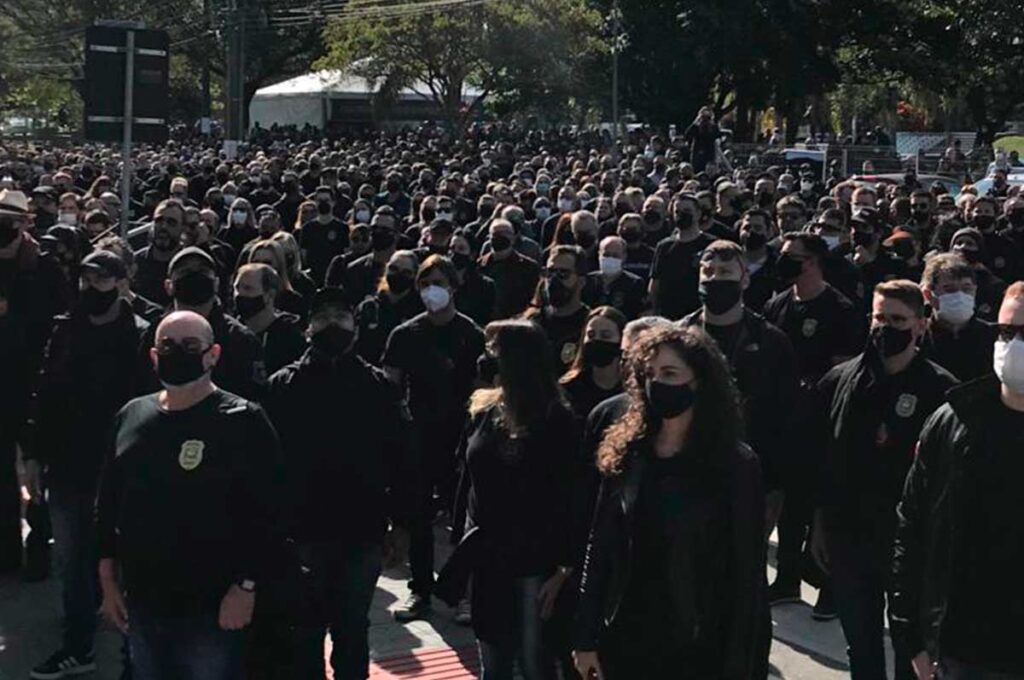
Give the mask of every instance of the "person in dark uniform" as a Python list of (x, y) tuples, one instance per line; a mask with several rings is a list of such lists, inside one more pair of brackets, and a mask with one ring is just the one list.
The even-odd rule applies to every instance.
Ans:
[(348, 246), (348, 225), (334, 215), (334, 192), (331, 187), (317, 186), (315, 193), (318, 216), (302, 225), (295, 235), (302, 250), (302, 260), (309, 269), (314, 282), (318, 284), (324, 282), (328, 267), (334, 257), (343, 253)]
[(388, 264), (397, 251), (397, 232), (394, 226), (394, 218), (389, 216), (376, 215), (371, 219), (370, 232), (371, 252), (358, 257), (346, 264), (347, 260), (343, 257), (332, 260), (326, 279), (326, 286), (340, 286), (345, 288), (356, 301), (375, 294), (378, 284)]
[[(257, 398), (266, 380), (263, 349), (258, 339), (244, 324), (224, 312), (215, 294), (218, 285), (214, 261), (206, 252), (194, 247), (188, 247), (181, 250), (170, 262), (165, 288), (173, 300), (171, 311), (193, 311), (206, 318), (212, 327), (218, 344), (222, 349), (222, 355), (214, 368), (214, 379), (226, 389), (250, 399)], [(158, 382), (158, 377), (149, 369), (148, 384), (153, 388)], [(151, 345), (154, 329), (152, 325), (142, 345)]]
[(115, 417), (98, 501), (99, 571), (104, 613), (128, 638), (132, 676), (137, 680), (164, 678), (173, 667), (176, 678), (234, 680), (242, 677), (244, 636), (241, 631), (252, 621), (256, 589), (264, 582), (274, 550), (274, 528), (279, 525), (277, 478), (279, 461), (277, 435), (259, 406), (219, 388), (210, 377), (222, 353), (211, 325), (196, 312), (178, 311), (163, 318), (156, 331), (150, 355), (163, 390), (131, 401)]
[(651, 266), (654, 258), (654, 248), (644, 242), (644, 219), (639, 213), (627, 212), (620, 217), (618, 222), (617, 233), (626, 243), (626, 251), (623, 269), (628, 272), (638, 276), (645, 281), (645, 286), (649, 278)]
[[(896, 523), (896, 508), (923, 422), (945, 401), (945, 392), (956, 384), (956, 378), (918, 351), (927, 326), (924, 297), (917, 285), (907, 279), (880, 283), (874, 289), (870, 338), (864, 353), (830, 370), (818, 384), (816, 392), (819, 396), (822, 462), (812, 538), (812, 553), (820, 566), (830, 575), (837, 608), (847, 642), (852, 680), (873, 680), (886, 677), (884, 646), (884, 615), (886, 598), (892, 606), (889, 574)], [(896, 680), (913, 680), (910, 649), (895, 646)]]
[(649, 292), (654, 313), (676, 321), (700, 306), (697, 294), (700, 252), (714, 239), (701, 232), (698, 224), (699, 206), (695, 198), (687, 194), (674, 196), (671, 206), (676, 226), (676, 232), (658, 243), (652, 265)]
[(584, 287), (582, 299), (585, 304), (592, 307), (607, 305), (617, 308), (627, 319), (637, 318), (643, 309), (646, 301), (646, 285), (643, 278), (624, 270), (627, 249), (625, 241), (617, 236), (609, 236), (601, 241), (599, 248), (599, 267), (598, 271), (588, 273)]
[(897, 525), (892, 571), (891, 630), (896, 647), (910, 653), (917, 680), (935, 677), (952, 680), (1016, 680), (1024, 677), (1024, 666), (1019, 653), (1019, 622), (1024, 616), (1024, 591), (1019, 575), (1024, 553), (1024, 518), (1019, 503), (1024, 436), (1024, 283), (1019, 281), (1008, 287), (997, 316), (998, 335), (993, 354), (994, 374), (951, 389), (944, 404), (924, 423), (897, 510)]
[(921, 288), (932, 311), (928, 329), (923, 341), (923, 348), (929, 358), (950, 372), (961, 381), (967, 381), (992, 373), (991, 355), (996, 335), (995, 326), (976, 317), (975, 310), (976, 287), (974, 270), (959, 254), (943, 253), (930, 257), (922, 274)]
[(775, 270), (777, 256), (768, 245), (771, 232), (772, 220), (770, 214), (760, 209), (747, 210), (741, 218), (738, 227), (739, 240), (744, 249), (744, 256), (750, 281), (743, 294), (745, 306), (760, 314), (766, 302), (782, 287)]
[(109, 234), (99, 240), (95, 245), (95, 249), (108, 251), (119, 257), (123, 261), (128, 275), (127, 279), (118, 282), (118, 286), (121, 296), (130, 306), (134, 314), (142, 318), (151, 324), (158, 322), (164, 313), (164, 309), (152, 301), (145, 298), (132, 289), (132, 283), (134, 279), (135, 267), (134, 253), (127, 241), (113, 234)]
[(495, 281), (495, 306), (492, 319), (501, 319), (513, 317), (525, 311), (536, 289), (540, 273), (538, 263), (516, 252), (514, 248), (515, 230), (511, 223), (503, 219), (495, 219), (490, 222), (489, 231), (492, 251), (480, 259), (480, 273)]
[(578, 342), (576, 354), (569, 368), (559, 380), (577, 420), (581, 425), (597, 404), (620, 393), (622, 389), (621, 354), (622, 333), (626, 322), (625, 316), (616, 308), (609, 306), (599, 306), (590, 311)]
[[(389, 260), (383, 275), (377, 285), (376, 294), (360, 302), (355, 311), (357, 333), (355, 349), (358, 355), (373, 365), (378, 365), (388, 338), (395, 328), (424, 311), (423, 303), (414, 289), (418, 261), (412, 251), (396, 251)], [(353, 299), (358, 299), (358, 295), (346, 290)]]
[(181, 247), (181, 235), (185, 219), (184, 207), (176, 201), (168, 200), (160, 203), (156, 208), (150, 228), (150, 244), (135, 254), (136, 270), (133, 287), (140, 295), (160, 305), (169, 305), (170, 298), (164, 287), (164, 281), (167, 277), (169, 263)]
[(995, 319), (999, 305), (1006, 287), (1006, 283), (993, 274), (984, 264), (985, 256), (985, 241), (983, 235), (975, 229), (969, 227), (957, 230), (950, 243), (950, 251), (960, 255), (970, 264), (975, 273), (976, 291), (976, 314), (980, 319), (991, 321)]
[(471, 243), (463, 232), (456, 232), (451, 238), (448, 255), (455, 266), (459, 276), (459, 283), (455, 293), (455, 303), (457, 309), (483, 327), (489, 322), (494, 311), (495, 299), (495, 286), (493, 280), (479, 272), (478, 263)]
[(411, 596), (395, 613), (396, 620), (403, 622), (423, 618), (431, 610), (431, 596), (434, 584), (433, 564), (434, 541), (432, 527), (436, 512), (433, 500), (435, 486), (442, 508), (452, 508), (455, 488), (455, 452), (465, 421), (465, 406), (474, 386), (478, 357), (483, 353), (484, 339), (482, 330), (470, 319), (456, 310), (452, 295), (457, 283), (457, 272), (449, 258), (432, 254), (420, 266), (416, 276), (416, 287), (426, 311), (395, 328), (388, 339), (381, 362), (390, 379), (407, 397), (417, 439), (420, 444), (418, 487), (414, 493), (414, 520), (410, 533)]
[(577, 246), (557, 245), (550, 248), (542, 281), (538, 285), (532, 305), (522, 317), (536, 323), (543, 328), (547, 336), (556, 370), (562, 372), (568, 369), (577, 353), (577, 345), (590, 311), (580, 299), (585, 279), (585, 252)]
[(295, 547), (293, 570), (308, 569), (313, 590), (305, 593), (312, 611), (296, 611), (301, 605), (293, 601), (283, 602), (285, 620), (295, 625), (289, 677), (310, 678), (324, 676), (324, 635), (329, 629), (333, 645), (331, 663), (335, 679), (360, 680), (369, 676), (368, 613), (381, 566), (401, 561), (396, 547), (402, 545), (409, 497), (411, 436), (399, 395), (381, 372), (354, 353), (355, 322), (348, 296), (339, 288), (326, 288), (313, 295), (311, 320), (306, 333), (310, 344), (300, 358), (269, 377), (266, 409), (281, 439), (285, 476), (284, 531)]
[(297, 315), (277, 310), (275, 300), (280, 293), (281, 280), (276, 271), (267, 264), (254, 263), (243, 265), (238, 271), (234, 280), (234, 306), (238, 319), (248, 327), (262, 344), (266, 371), (268, 375), (298, 359), (305, 350), (306, 343), (301, 318)]

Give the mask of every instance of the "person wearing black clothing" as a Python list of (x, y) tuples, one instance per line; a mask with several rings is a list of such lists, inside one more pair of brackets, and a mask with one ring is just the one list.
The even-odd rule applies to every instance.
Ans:
[(150, 245), (135, 253), (136, 272), (132, 283), (135, 290), (144, 297), (160, 305), (169, 305), (170, 298), (164, 287), (164, 281), (167, 277), (168, 264), (181, 247), (181, 235), (185, 218), (184, 210), (180, 204), (175, 201), (163, 201), (156, 208), (150, 230)]
[(677, 195), (673, 200), (673, 215), (677, 228), (676, 233), (658, 243), (652, 265), (649, 289), (651, 302), (655, 313), (676, 321), (701, 306), (697, 294), (700, 254), (713, 239), (700, 231), (697, 221), (699, 210), (696, 200), (691, 195)]
[(759, 314), (766, 303), (782, 287), (775, 270), (777, 256), (768, 245), (772, 222), (769, 213), (759, 209), (753, 209), (746, 212), (741, 219), (738, 226), (739, 241), (743, 247), (746, 266), (750, 281), (743, 294), (744, 304)]
[(209, 323), (195, 312), (173, 312), (158, 325), (151, 356), (164, 390), (131, 401), (115, 416), (100, 490), (97, 515), (103, 612), (128, 637), (132, 676), (137, 680), (164, 678), (172, 667), (177, 678), (213, 678), (230, 680), (241, 677), (244, 639), (241, 630), (251, 622), (256, 590), (264, 582), (273, 553), (273, 530), (278, 524), (276, 477), (279, 461), (277, 435), (259, 406), (216, 387), (210, 375), (222, 352)]
[(575, 663), (581, 677), (626, 678), (751, 678), (759, 661), (762, 632), (768, 621), (765, 600), (764, 499), (757, 457), (741, 440), (739, 401), (725, 359), (710, 337), (697, 328), (656, 330), (642, 337), (633, 355), (639, 361), (626, 383), (630, 402), (625, 416), (608, 429), (598, 451), (598, 466), (603, 476), (587, 551), (574, 632)]
[[(265, 383), (266, 377), (262, 345), (250, 329), (235, 318), (226, 314), (215, 296), (217, 285), (214, 262), (208, 254), (193, 246), (181, 250), (170, 262), (166, 287), (174, 302), (169, 311), (193, 311), (204, 317), (213, 328), (217, 344), (222, 348), (222, 355), (213, 370), (213, 378), (231, 392), (249, 399), (256, 399)], [(158, 375), (147, 369), (146, 385), (155, 390), (158, 384)], [(152, 325), (143, 341), (143, 346), (151, 346), (155, 329)]]
[(274, 301), (280, 292), (281, 280), (274, 269), (265, 264), (254, 263), (243, 265), (238, 271), (234, 280), (234, 308), (238, 319), (248, 327), (262, 344), (266, 371), (269, 375), (298, 359), (304, 352), (306, 344), (302, 321), (299, 316), (277, 309)]
[[(864, 294), (859, 296), (862, 308), (866, 312), (871, 304), (871, 296), (866, 293), (873, 290), (878, 283), (899, 278), (906, 278), (907, 270), (905, 263), (881, 247), (882, 233), (875, 220), (865, 218), (855, 217), (850, 220), (852, 251), (846, 259), (854, 264), (860, 275), (860, 284)], [(845, 280), (838, 274), (836, 280)]]
[(282, 176), (282, 188), (283, 192), (273, 205), (281, 217), (281, 222), (285, 231), (291, 231), (296, 221), (299, 207), (305, 199), (299, 190), (298, 177), (292, 172), (285, 172)]
[(395, 613), (396, 620), (404, 622), (424, 617), (430, 610), (434, 582), (433, 567), (433, 520), (436, 515), (433, 499), (435, 486), (443, 508), (451, 508), (455, 484), (455, 451), (465, 422), (465, 407), (476, 378), (476, 362), (483, 350), (483, 333), (472, 320), (456, 311), (452, 297), (457, 281), (457, 273), (449, 258), (432, 254), (420, 266), (416, 276), (416, 289), (427, 311), (396, 327), (388, 339), (380, 362), (390, 378), (406, 396), (413, 420), (416, 439), (420, 444), (418, 487), (413, 494), (415, 509), (410, 539), (411, 596)]
[(984, 247), (984, 237), (976, 230), (972, 228), (962, 228), (955, 233), (950, 243), (950, 251), (963, 257), (971, 266), (974, 271), (976, 286), (976, 313), (979, 318), (988, 321), (994, 321), (1007, 284), (994, 275), (982, 262), (985, 258)]
[[(918, 286), (907, 279), (878, 284), (874, 290), (870, 340), (864, 353), (830, 370), (817, 385), (822, 461), (812, 537), (812, 553), (820, 567), (830, 575), (837, 608), (847, 642), (852, 680), (885, 679), (884, 618), (886, 598), (892, 606), (889, 574), (896, 523), (895, 511), (923, 422), (945, 401), (945, 392), (956, 384), (956, 379), (943, 368), (927, 360), (917, 347), (926, 330), (925, 299)], [(896, 680), (913, 680), (911, 665), (912, 650), (895, 645)]]
[(942, 253), (930, 257), (922, 276), (921, 287), (932, 313), (922, 347), (928, 357), (963, 382), (992, 373), (991, 356), (996, 334), (995, 326), (979, 319), (975, 314), (975, 297), (977, 289), (974, 271), (962, 257), (953, 253)]
[(501, 319), (515, 316), (526, 310), (537, 287), (541, 269), (536, 262), (516, 252), (513, 246), (515, 235), (514, 227), (505, 219), (495, 219), (490, 222), (489, 232), (492, 251), (480, 259), (480, 272), (492, 280), (495, 286), (495, 305), (492, 318)]
[(164, 308), (136, 293), (132, 288), (135, 270), (134, 253), (127, 241), (113, 234), (109, 234), (98, 241), (95, 245), (95, 249), (109, 251), (122, 260), (127, 272), (127, 278), (117, 283), (120, 295), (129, 305), (135, 315), (140, 317), (150, 324), (157, 323), (164, 313)]
[(397, 234), (394, 228), (392, 219), (380, 216), (374, 216), (370, 228), (371, 252), (357, 258), (346, 266), (344, 260), (334, 259), (326, 277), (326, 285), (331, 286), (343, 286), (357, 300), (373, 295), (384, 272), (386, 267), (397, 251)]
[(577, 421), (582, 424), (597, 404), (620, 393), (622, 389), (622, 375), (620, 366), (622, 334), (627, 319), (618, 309), (608, 306), (599, 306), (590, 311), (579, 339), (576, 354), (569, 368), (559, 380)]
[(994, 376), (983, 377), (949, 391), (946, 402), (924, 424), (897, 511), (898, 518), (892, 571), (893, 587), (891, 630), (896, 645), (912, 654), (917, 680), (931, 678), (937, 664), (940, 678), (997, 680), (1024, 678), (1024, 666), (1019, 655), (1019, 622), (1024, 616), (1024, 596), (1019, 571), (1024, 555), (1024, 523), (1019, 502), (1019, 482), (1024, 471), (1021, 458), (1024, 429), (1024, 284), (1017, 282), (1009, 287), (998, 314), (999, 334), (993, 354)]
[(483, 678), (511, 678), (517, 658), (522, 676), (528, 680), (551, 678), (554, 666), (542, 643), (542, 623), (550, 617), (563, 584), (570, 573), (570, 487), (576, 436), (573, 415), (558, 385), (553, 364), (543, 360), (546, 342), (543, 332), (534, 324), (518, 320), (493, 322), (487, 326), (487, 357), (496, 363), (499, 386), (474, 392), (470, 405), (470, 420), (458, 451), (464, 465), (459, 498), (466, 507), (466, 532), (439, 576), (438, 591), (457, 601), (471, 576), (473, 625), (480, 653)]
[(325, 281), (328, 266), (334, 257), (343, 253), (348, 245), (348, 225), (333, 214), (334, 202), (334, 193), (330, 187), (318, 186), (315, 193), (318, 214), (315, 218), (303, 224), (296, 234), (302, 253), (302, 258), (315, 282), (319, 283)]
[[(308, 332), (309, 344), (302, 357), (269, 377), (265, 408), (280, 438), (283, 455), (285, 487), (283, 509), (285, 534), (294, 547), (292, 570), (308, 569), (308, 583), (303, 602), (287, 601), (283, 618), (295, 624), (290, 678), (324, 677), (324, 633), (330, 631), (333, 647), (331, 662), (335, 679), (360, 680), (369, 676), (368, 613), (383, 560), (395, 561), (390, 549), (401, 542), (399, 525), (409, 522), (402, 509), (409, 498), (411, 437), (397, 393), (384, 374), (354, 354), (355, 322), (347, 295), (340, 289), (325, 289), (315, 294)], [(344, 442), (337, 439), (338, 432), (345, 433)], [(306, 603), (311, 611), (298, 611)]]
[(598, 271), (588, 273), (582, 295), (583, 302), (592, 307), (607, 305), (617, 308), (627, 319), (637, 318), (643, 309), (646, 301), (646, 284), (641, 277), (624, 270), (627, 249), (625, 241), (617, 236), (609, 236), (602, 240), (599, 249), (599, 267)]
[(620, 217), (618, 225), (618, 234), (626, 243), (625, 261), (622, 266), (624, 270), (641, 278), (646, 283), (650, 275), (650, 271), (654, 256), (654, 249), (643, 240), (643, 219), (638, 213), (626, 213)]
[(970, 226), (976, 229), (983, 235), (985, 256), (984, 264), (996, 276), (1005, 281), (1014, 281), (1024, 276), (1024, 252), (1019, 249), (1017, 244), (1003, 234), (998, 232), (996, 223), (997, 203), (992, 197), (982, 196), (973, 201), (969, 206), (964, 216)]
[(128, 303), (120, 299), (116, 282), (128, 278), (125, 266), (115, 254), (98, 250), (83, 261), (79, 301), (70, 313), (55, 317), (54, 326), (38, 381), (25, 450), (26, 478), (35, 502), (40, 502), (41, 476), (45, 477), (56, 558), (62, 580), (62, 599), (65, 621), (62, 647), (32, 671), (31, 677), (48, 678), (57, 670), (71, 668), (85, 672), (95, 668), (93, 653), (97, 603), (95, 530), (93, 512), (110, 419), (137, 392), (140, 338), (149, 324), (133, 314)]
[(411, 251), (396, 251), (388, 262), (384, 277), (380, 281), (375, 295), (365, 299), (356, 307), (355, 318), (357, 331), (355, 348), (358, 355), (371, 364), (378, 365), (389, 336), (396, 327), (422, 313), (424, 309), (422, 301), (414, 289), (418, 262)]
[(237, 198), (230, 204), (230, 209), (225, 217), (224, 228), (216, 235), (222, 240), (236, 253), (241, 254), (247, 244), (259, 238), (259, 232), (256, 226), (255, 213), (250, 202), (244, 198)]
[(690, 162), (695, 172), (699, 173), (704, 171), (708, 163), (714, 162), (716, 158), (717, 142), (721, 134), (720, 128), (713, 119), (711, 110), (707, 107), (702, 107), (693, 123), (689, 125), (683, 133), (683, 139), (690, 148)]
[(580, 301), (585, 278), (584, 251), (578, 247), (562, 245), (550, 249), (542, 280), (538, 286), (532, 304), (522, 317), (538, 324), (546, 333), (552, 358), (557, 371), (561, 373), (568, 370), (577, 354), (578, 342), (585, 325), (590, 309)]
[(459, 280), (455, 295), (456, 308), (482, 327), (489, 322), (494, 311), (495, 299), (495, 286), (493, 280), (479, 272), (472, 246), (464, 233), (458, 232), (452, 236), (449, 246), (449, 256), (456, 268)]

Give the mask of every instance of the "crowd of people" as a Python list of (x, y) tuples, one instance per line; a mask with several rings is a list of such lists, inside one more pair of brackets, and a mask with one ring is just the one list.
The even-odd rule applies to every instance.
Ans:
[[(819, 589), (814, 619), (840, 618), (854, 680), (886, 679), (885, 620), (889, 620), (897, 678), (1024, 679), (1014, 642), (1024, 613), (1024, 517), (1015, 503), (1024, 422), (1024, 199), (1013, 186), (981, 195), (968, 185), (956, 197), (908, 172), (900, 183), (872, 185), (834, 177), (825, 185), (808, 165), (719, 167), (714, 120), (704, 112), (681, 136), (634, 133), (619, 144), (585, 131), (488, 128), (454, 140), (432, 130), (294, 142), (263, 134), (232, 158), (197, 141), (137, 149), (127, 224), (120, 224), (120, 155), (103, 146), (0, 148), (0, 569), (46, 579), (52, 552), (62, 582), (63, 644), (30, 675), (45, 680), (92, 671), (98, 608), (124, 633), (126, 672), (135, 678), (324, 678), (323, 638), (331, 635), (333, 677), (346, 680), (368, 676), (367, 615), (380, 570), (409, 562), (411, 597), (393, 610), (400, 624), (431, 616), (436, 597), (476, 633), (483, 678), (636, 678), (765, 679), (769, 670), (772, 605), (800, 600), (802, 581)], [(443, 565), (435, 563), (435, 533), (447, 530), (455, 549)], [(770, 585), (765, 565), (771, 553), (778, 568)]]

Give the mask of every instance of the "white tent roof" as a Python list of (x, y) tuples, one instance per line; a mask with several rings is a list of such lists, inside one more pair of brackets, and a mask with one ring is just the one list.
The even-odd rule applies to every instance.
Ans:
[[(323, 95), (340, 98), (349, 97), (363, 97), (377, 93), (377, 89), (367, 79), (335, 70), (326, 70), (302, 75), (259, 89), (255, 94), (255, 98), (264, 98), (309, 95)], [(417, 99), (430, 95), (429, 87), (423, 83), (416, 83), (411, 87), (402, 89), (401, 98)], [(469, 103), (482, 93), (477, 89), (466, 85), (463, 96)]]

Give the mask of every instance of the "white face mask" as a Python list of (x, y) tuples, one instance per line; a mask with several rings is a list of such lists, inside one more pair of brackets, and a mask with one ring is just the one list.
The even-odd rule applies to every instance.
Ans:
[(550, 208), (536, 208), (535, 212), (537, 219), (541, 221), (546, 221), (550, 216)]
[(449, 211), (441, 211), (436, 213), (436, 219), (443, 221), (451, 222), (453, 218), (453, 213)]
[(958, 291), (938, 296), (938, 307), (936, 311), (937, 317), (944, 322), (956, 325), (967, 322), (973, 315), (975, 310), (975, 297), (968, 293)]
[(565, 212), (572, 212), (575, 206), (573, 200), (561, 199), (558, 203), (559, 210), (564, 213)]
[(370, 217), (370, 212), (367, 210), (357, 210), (355, 213), (355, 218), (357, 222), (364, 223), (369, 223)]
[(67, 212), (60, 212), (58, 219), (58, 223), (73, 226), (77, 224), (77, 216), (75, 213)]
[(231, 215), (232, 223), (236, 225), (244, 225), (247, 221), (247, 211), (237, 210), (233, 211)]
[(1024, 340), (1018, 337), (1008, 342), (999, 340), (995, 343), (993, 362), (993, 368), (995, 373), (1004, 386), (1016, 394), (1024, 394)]
[(448, 307), (450, 300), (450, 293), (446, 288), (436, 285), (430, 285), (420, 291), (420, 295), (424, 305), (429, 312), (435, 313)]
[(840, 243), (840, 236), (822, 236), (830, 251), (834, 250), (839, 247)]
[(599, 257), (599, 268), (602, 274), (606, 276), (613, 276), (618, 274), (622, 271), (623, 261), (621, 258), (613, 257)]

